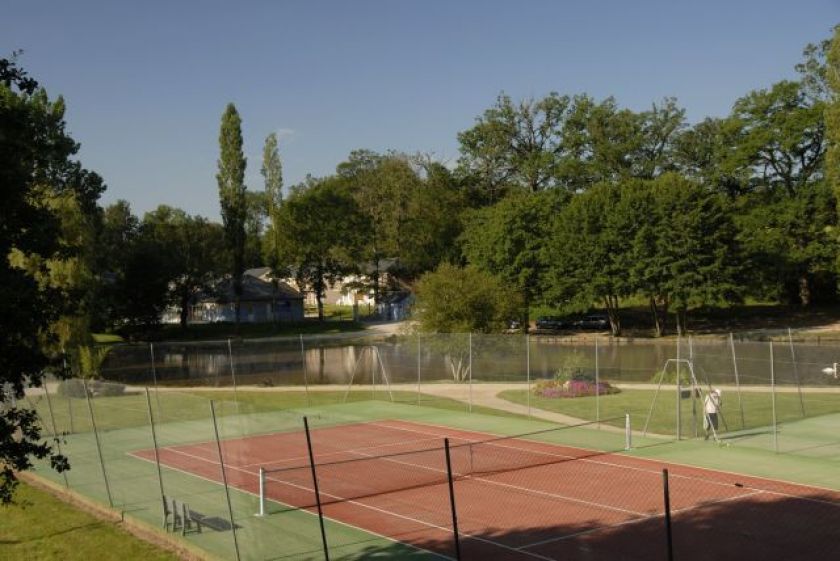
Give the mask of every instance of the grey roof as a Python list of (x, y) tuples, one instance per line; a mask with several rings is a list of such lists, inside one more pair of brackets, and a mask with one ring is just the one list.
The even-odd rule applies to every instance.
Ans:
[[(279, 300), (303, 300), (303, 295), (283, 281), (270, 282), (264, 281), (257, 277), (246, 272), (242, 278), (242, 289), (241, 302), (253, 302), (257, 301), (268, 302)], [(198, 301), (208, 302), (209, 301), (230, 302), (235, 300), (232, 279), (228, 278), (219, 282), (210, 293), (199, 297)]]

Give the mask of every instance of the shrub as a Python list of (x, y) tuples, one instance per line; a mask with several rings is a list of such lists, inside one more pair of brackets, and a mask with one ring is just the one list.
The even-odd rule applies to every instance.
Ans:
[(544, 380), (538, 381), (532, 391), (536, 396), (546, 398), (570, 398), (614, 394), (621, 391), (606, 382), (601, 382), (597, 384), (590, 380), (586, 379), (572, 379), (564, 381), (556, 379), (552, 380)]

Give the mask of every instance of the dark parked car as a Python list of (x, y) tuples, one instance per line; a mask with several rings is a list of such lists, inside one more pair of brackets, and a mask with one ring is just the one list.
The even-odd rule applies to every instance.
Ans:
[(536, 328), (542, 330), (557, 330), (566, 327), (566, 323), (560, 318), (556, 316), (539, 316), (536, 321)]
[(609, 321), (608, 316), (600, 314), (586, 315), (580, 320), (575, 323), (575, 326), (580, 329), (591, 330), (604, 330), (608, 328), (610, 324)]

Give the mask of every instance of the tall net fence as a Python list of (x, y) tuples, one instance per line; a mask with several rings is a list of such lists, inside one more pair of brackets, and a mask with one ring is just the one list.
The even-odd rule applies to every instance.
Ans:
[[(779, 336), (765, 342), (727, 338), (685, 338), (665, 342), (474, 334), (405, 334), (383, 338), (354, 334), (273, 340), (119, 345), (110, 348), (97, 379), (49, 379), (42, 388), (31, 388), (18, 404), (38, 412), (46, 436), (70, 459), (72, 469), (60, 475), (39, 462), (38, 475), (224, 559), (322, 559), (323, 545), (312, 473), (321, 481), (325, 531), (333, 558), (355, 559), (375, 555), (455, 558), (449, 473), (461, 515), (464, 555), (481, 556), (526, 549), (549, 558), (602, 535), (579, 520), (591, 508), (609, 511), (601, 525), (612, 528), (610, 515), (646, 517), (638, 528), (658, 527), (661, 473), (650, 479), (650, 466), (616, 463), (613, 456), (628, 446), (653, 446), (678, 439), (709, 438), (709, 444), (777, 452), (791, 458), (830, 462), (840, 457), (840, 348)], [(700, 507), (686, 496), (674, 500), (690, 510), (676, 510), (674, 530), (717, 516), (715, 508)], [(712, 491), (735, 483), (702, 485), (682, 474), (674, 484), (675, 498), (695, 484), (715, 500), (728, 501), (731, 495)], [(756, 505), (737, 492), (732, 504), (764, 513), (760, 499), (776, 497), (755, 482)], [(719, 392), (717, 425), (710, 431), (706, 400), (715, 389)], [(507, 492), (527, 496), (540, 507), (529, 511)], [(524, 528), (518, 535), (508, 527), (514, 512)], [(797, 498), (814, 490), (790, 489), (778, 492)], [(302, 426), (305, 416), (311, 429), (312, 455)], [(449, 440), (449, 468), (443, 440)], [(628, 490), (616, 490), (616, 477)]]

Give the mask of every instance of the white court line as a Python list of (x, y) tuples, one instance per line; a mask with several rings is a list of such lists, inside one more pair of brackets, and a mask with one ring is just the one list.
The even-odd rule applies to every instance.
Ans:
[[(539, 453), (560, 458), (606, 466), (656, 475), (661, 475), (661, 471), (588, 458), (583, 458), (550, 452), (540, 451)], [(669, 461), (663, 461), (664, 464), (730, 475), (770, 481), (778, 483), (818, 489), (837, 493), (838, 491), (826, 488), (788, 482), (755, 476), (696, 466)], [(753, 491), (758, 491), (768, 494), (840, 508), (840, 502), (833, 502), (815, 498), (744, 485), (743, 488)], [(567, 446), (544, 441), (527, 440), (516, 436), (496, 435), (492, 433), (482, 433), (465, 429), (460, 429), (427, 423), (421, 424), (453, 431), (478, 434), (487, 434), (501, 438), (518, 439), (526, 442), (551, 446)], [(668, 477), (683, 479), (695, 482), (702, 482), (727, 488), (734, 484), (700, 478), (695, 476), (670, 473)], [(380, 425), (389, 428), (430, 435), (436, 435), (441, 438), (452, 435), (432, 433), (427, 431), (387, 425)], [(521, 451), (532, 451), (525, 448), (490, 442), (484, 444)], [(576, 446), (569, 446), (578, 449), (600, 454), (605, 454), (597, 450), (584, 448)], [(651, 463), (656, 460), (640, 457), (633, 457), (642, 461)], [(558, 427), (558, 432), (563, 430), (567, 427)], [(478, 438), (472, 442), (483, 443)], [(456, 437), (465, 440), (470, 440), (464, 437)], [(614, 454), (614, 452), (607, 452), (606, 454)]]
[[(360, 502), (356, 500), (346, 499), (339, 496), (321, 491), (320, 495), (329, 496), (338, 501), (369, 509), (390, 516), (402, 519), (432, 528), (444, 531), (448, 533), (452, 532), (452, 529), (414, 518)], [(557, 561), (552, 558), (529, 552), (524, 551), (520, 551), (513, 547), (461, 531), (459, 536), (483, 542), (504, 549), (515, 552), (546, 561)], [(314, 492), (314, 489), (289, 482), (266, 477), (269, 479), (278, 483), (309, 492)], [(171, 450), (180, 454), (220, 466), (218, 462), (194, 455), (178, 450)], [(258, 473), (233, 466), (225, 466), (225, 467), (258, 477)], [(404, 543), (397, 540), (391, 540), (400, 543)], [(418, 549), (423, 549), (418, 547), (414, 546)]]
[[(326, 457), (335, 456), (356, 450), (371, 450), (429, 442), (439, 442), (439, 438), (422, 438), (410, 441), (403, 441), (376, 445), (366, 446), (349, 450), (343, 450), (324, 453), (320, 451), (318, 455), (319, 459)], [(309, 460), (309, 456), (295, 456), (286, 458), (274, 460), (267, 462), (257, 462), (240, 465), (242, 467), (264, 467), (272, 464), (295, 461), (304, 461), (307, 463), (302, 466), (287, 466), (291, 469), (299, 467), (304, 467), (309, 468), (308, 464)], [(267, 471), (282, 470), (282, 467), (268, 469)], [(424, 450), (408, 450), (406, 453), (417, 451), (419, 452)], [(250, 437), (243, 437), (246, 439)]]
[[(407, 546), (451, 561), (455, 561), (452, 557), (446, 556), (400, 540), (384, 535), (372, 530), (365, 529), (355, 525), (335, 519), (330, 518), (328, 519), (334, 523), (346, 526), (364, 533), (382, 538), (397, 544)], [(166, 464), (161, 464), (164, 468), (206, 481), (213, 484), (223, 486), (223, 483), (180, 468), (173, 467)], [(274, 499), (268, 499), (274, 502), (278, 503), (313, 516), (318, 515), (306, 509), (293, 507)], [(259, 498), (259, 494), (235, 486), (233, 490)], [(132, 455), (134, 458), (151, 463), (156, 464), (155, 460)], [(309, 491), (314, 492), (310, 488)]]
[[(470, 481), (477, 481), (489, 484), (525, 492), (530, 494), (582, 504), (604, 510), (611, 510), (627, 514), (638, 516), (646, 516), (648, 513), (642, 513), (613, 506), (577, 498), (520, 486), (491, 480), (481, 477), (475, 477), (469, 476)], [(398, 460), (392, 457), (384, 457), (365, 454), (361, 452), (352, 452), (360, 454), (365, 458), (380, 459), (403, 465), (443, 474), (447, 474), (446, 470)]]

